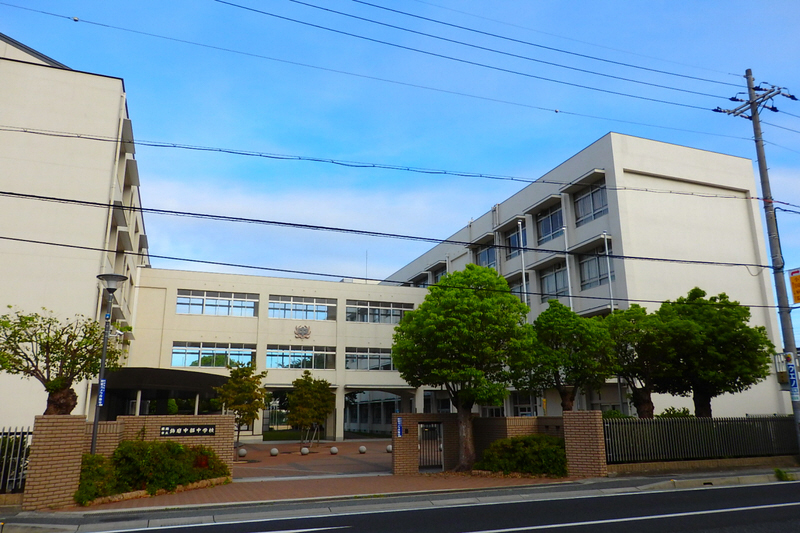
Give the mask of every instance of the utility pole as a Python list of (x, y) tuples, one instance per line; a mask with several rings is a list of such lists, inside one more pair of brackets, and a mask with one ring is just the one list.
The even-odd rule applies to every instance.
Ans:
[[(784, 345), (784, 352), (787, 357), (787, 366), (793, 366), (796, 360), (797, 352), (791, 318), (791, 308), (789, 302), (784, 271), (784, 264), (779, 237), (764, 148), (759, 111), (762, 106), (772, 111), (778, 112), (776, 107), (766, 104), (776, 96), (784, 96), (793, 100), (798, 100), (780, 87), (773, 86), (769, 88), (755, 87), (751, 69), (747, 69), (745, 76), (748, 89), (748, 99), (744, 101), (735, 97), (730, 100), (745, 102), (734, 110), (725, 110), (718, 108), (714, 110), (736, 116), (741, 116), (752, 121), (768, 236), (774, 280), (777, 296), (779, 317)], [(792, 392), (792, 406), (798, 443), (800, 443), (800, 396), (797, 392), (795, 379)], [(749, 110), (749, 115), (745, 114)]]

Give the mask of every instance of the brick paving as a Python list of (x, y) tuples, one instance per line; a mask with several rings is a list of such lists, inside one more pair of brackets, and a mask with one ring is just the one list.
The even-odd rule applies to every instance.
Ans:
[[(391, 454), (385, 451), (391, 440), (376, 440), (327, 443), (311, 446), (309, 455), (300, 455), (301, 444), (295, 443), (270, 443), (244, 444), (248, 451), (245, 461), (237, 462), (233, 468), (234, 482), (230, 484), (178, 493), (97, 505), (90, 508), (69, 508), (62, 511), (89, 510), (93, 511), (211, 505), (235, 503), (367, 495), (382, 495), (403, 493), (524, 486), (545, 483), (553, 483), (552, 479), (472, 476), (450, 473), (399, 475), (391, 475)], [(270, 448), (278, 448), (278, 456), (270, 456)], [(359, 454), (359, 446), (367, 446), (367, 453)], [(338, 448), (338, 454), (332, 455), (329, 449), (334, 446)]]

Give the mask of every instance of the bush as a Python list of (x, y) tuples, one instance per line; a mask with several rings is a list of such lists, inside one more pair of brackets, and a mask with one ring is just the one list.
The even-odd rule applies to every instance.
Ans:
[(691, 413), (688, 408), (684, 407), (680, 408), (670, 407), (666, 407), (663, 412), (654, 416), (657, 418), (691, 418), (695, 417)]
[(531, 435), (522, 437), (514, 437), (493, 442), (484, 452), (481, 460), (474, 465), (476, 469), (507, 473), (514, 472), (538, 475), (545, 475), (549, 477), (563, 477), (567, 475), (567, 466), (564, 439), (547, 435)]
[(154, 494), (159, 490), (173, 491), (179, 486), (206, 479), (221, 477), (230, 475), (229, 469), (211, 449), (201, 446), (185, 446), (172, 441), (123, 441), (115, 451), (111, 459), (96, 455), (84, 455), (82, 464), (80, 485), (74, 499), (83, 506), (99, 497), (137, 490), (145, 490), (150, 494)]
[(602, 411), (602, 419), (627, 419), (634, 418), (633, 416), (624, 414), (620, 411), (615, 409), (610, 409), (612, 410)]

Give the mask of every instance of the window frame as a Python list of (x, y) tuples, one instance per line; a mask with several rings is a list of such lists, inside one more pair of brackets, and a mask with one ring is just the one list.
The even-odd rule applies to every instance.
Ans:
[[(541, 245), (563, 235), (564, 228), (563, 211), (562, 205), (559, 203), (539, 211), (536, 215), (537, 244)], [(543, 231), (543, 227), (546, 223), (551, 227), (547, 232)], [(559, 226), (555, 228), (554, 219), (558, 218)]]
[[(540, 284), (541, 298), (541, 304), (553, 299), (557, 299), (564, 296), (568, 296), (569, 292), (569, 282), (567, 275), (566, 261), (560, 261), (548, 267), (538, 270), (538, 275)], [(555, 292), (548, 292), (545, 286), (545, 278), (551, 276), (555, 283)], [(563, 280), (563, 286), (559, 286), (558, 280)]]
[[(577, 228), (583, 225), (608, 214), (608, 200), (605, 179), (599, 181), (586, 186), (575, 194), (573, 202), (575, 214), (575, 222)], [(588, 199), (588, 209), (578, 207)]]

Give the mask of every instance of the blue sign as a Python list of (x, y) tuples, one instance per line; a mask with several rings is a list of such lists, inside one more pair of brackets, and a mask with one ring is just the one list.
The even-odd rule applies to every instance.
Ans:
[(106, 379), (100, 380), (99, 386), (97, 407), (101, 407), (104, 406), (104, 400), (106, 389), (106, 380), (104, 380)]
[(800, 390), (798, 387), (798, 383), (796, 371), (794, 364), (791, 361), (786, 363), (789, 380), (791, 395), (791, 399), (794, 403), (800, 401)]
[(403, 430), (402, 427), (402, 417), (397, 417), (397, 436), (398, 438), (402, 437)]

